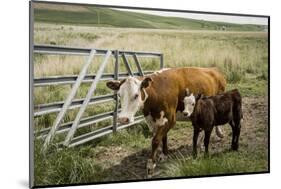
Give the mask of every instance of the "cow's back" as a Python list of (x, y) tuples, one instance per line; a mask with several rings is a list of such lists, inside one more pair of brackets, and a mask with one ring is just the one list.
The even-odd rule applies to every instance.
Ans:
[(147, 103), (151, 106), (155, 106), (156, 110), (157, 111), (166, 107), (179, 110), (183, 110), (184, 109), (182, 101), (185, 95), (185, 89), (187, 88), (193, 93), (201, 93), (208, 96), (217, 94), (223, 91), (225, 87), (226, 82), (223, 76), (217, 69), (213, 68), (204, 68), (188, 67), (183, 68), (173, 68), (160, 72), (150, 75), (152, 81), (151, 85), (147, 90), (150, 97)]
[(210, 95), (214, 95), (218, 94), (224, 90), (226, 83), (224, 78), (222, 74), (215, 68), (199, 68), (192, 67), (188, 68), (183, 68), (178, 70), (178, 72), (182, 72), (176, 76), (178, 76), (178, 80), (182, 81), (181, 89), (182, 88), (189, 88), (190, 91), (197, 94), (199, 93), (210, 96)]
[(178, 70), (182, 73), (177, 75), (179, 76), (178, 80), (180, 80), (181, 81), (180, 90), (178, 101), (178, 110), (182, 111), (184, 108), (182, 101), (186, 94), (185, 95), (185, 90), (187, 87), (191, 93), (196, 94), (202, 94), (208, 96), (216, 95), (223, 92), (225, 90), (226, 82), (226, 81), (223, 75), (215, 68), (201, 68), (190, 67), (181, 69)]

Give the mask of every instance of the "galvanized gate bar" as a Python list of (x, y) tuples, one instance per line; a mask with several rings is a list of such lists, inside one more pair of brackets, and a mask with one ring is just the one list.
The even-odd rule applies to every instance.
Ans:
[[(97, 123), (101, 121), (108, 120), (106, 119), (111, 119), (115, 112), (113, 111), (109, 111), (111, 112), (107, 112), (84, 118), (81, 119), (79, 124), (77, 128), (80, 128)], [(72, 121), (65, 123), (61, 124), (59, 128), (57, 129), (56, 134), (63, 133), (69, 131), (73, 123), (73, 121)], [(51, 128), (46, 128), (34, 133), (39, 136), (37, 137), (39, 138), (45, 138), (48, 133), (50, 129)]]
[[(72, 139), (71, 144), (70, 142), (69, 147), (73, 147), (79, 145), (97, 138), (101, 137), (105, 135), (113, 132), (113, 128), (111, 124), (110, 126), (105, 127), (88, 133), (78, 136)], [(144, 121), (144, 120), (143, 116), (139, 116), (135, 118), (135, 122), (124, 125), (118, 125), (117, 130), (119, 130), (133, 125), (140, 122)]]
[(110, 50), (108, 50), (105, 56), (105, 58), (101, 65), (100, 66), (95, 79), (90, 87), (83, 103), (79, 110), (70, 130), (64, 142), (64, 145), (67, 146), (68, 146), (77, 128), (81, 118), (89, 102), (91, 97), (95, 90), (98, 82), (99, 82), (99, 78), (100, 79), (105, 67), (106, 66), (109, 59), (112, 53)]
[(160, 68), (161, 70), (164, 66), (164, 63), (163, 54), (161, 54), (160, 57)]
[[(114, 92), (115, 100), (115, 106), (113, 120), (113, 132), (116, 132), (117, 130), (117, 124), (118, 110), (119, 98), (117, 94), (117, 91)], [(117, 49), (115, 52), (115, 63), (114, 78), (116, 80), (118, 80), (119, 64), (119, 53)]]
[[(46, 104), (42, 104), (34, 106), (34, 111), (35, 109), (34, 116), (35, 117), (46, 114), (57, 112), (59, 112), (63, 106), (64, 102), (65, 101), (62, 101), (58, 102), (50, 103)], [(115, 96), (111, 94), (112, 95), (105, 95), (93, 97), (90, 100), (89, 105), (103, 103), (113, 101)], [(69, 107), (69, 109), (72, 109), (80, 107), (83, 104), (84, 98), (82, 99), (77, 99), (72, 101)]]
[(143, 121), (144, 121), (144, 117), (141, 115), (142, 116), (138, 116), (134, 118), (136, 120), (134, 122), (127, 124), (123, 125), (125, 124), (120, 125), (122, 124), (118, 124), (117, 130), (123, 129), (128, 127), (137, 123), (139, 123)]
[[(90, 48), (83, 48), (69, 47), (61, 46), (43, 45), (34, 45), (34, 53), (54, 54), (67, 55), (87, 55), (93, 50)], [(96, 53), (96, 55), (105, 55), (107, 51), (108, 50), (100, 49), (95, 49)]]
[(142, 77), (143, 75), (144, 77), (144, 73), (143, 72), (140, 64), (136, 54), (134, 54), (133, 57), (137, 67), (138, 71)]
[[(71, 55), (88, 55), (91, 51), (93, 49), (89, 48), (85, 48), (69, 47), (64, 46), (44, 45), (40, 45), (36, 44), (38, 45), (34, 45), (34, 49), (33, 52), (36, 53), (52, 54)], [(140, 56), (147, 56), (145, 57), (153, 56), (153, 57), (157, 56), (161, 56), (161, 53), (159, 52), (155, 52), (135, 51), (129, 51), (121, 50), (120, 52), (119, 50), (119, 55), (122, 54), (126, 54), (127, 56), (131, 56), (135, 54), (139, 55)], [(108, 49), (95, 49), (96, 51), (96, 55), (104, 55), (107, 53)], [(113, 54), (114, 56), (114, 50), (111, 50)]]
[(87, 72), (87, 70), (89, 66), (92, 61), (96, 52), (95, 50), (92, 50), (89, 55), (88, 59), (87, 60), (84, 64), (80, 72), (76, 82), (73, 86), (61, 110), (57, 116), (51, 129), (46, 138), (44, 142), (43, 149), (44, 152), (54, 135), (65, 114), (69, 107), (83, 79)]
[(87, 133), (76, 137), (72, 139), (71, 144), (70, 142), (69, 147), (73, 147), (84, 143), (100, 137), (113, 132), (112, 125), (105, 127), (98, 130)]
[(121, 50), (120, 49), (119, 54), (125, 54), (127, 56), (134, 56), (132, 55), (137, 54), (138, 56), (153, 57), (157, 56), (161, 56), (161, 53), (159, 52), (153, 52), (137, 51), (129, 51)]
[(131, 68), (125, 55), (126, 54), (122, 54), (123, 61), (127, 70), (129, 74), (129, 75), (133, 76), (133, 73)]
[[(74, 84), (78, 77), (78, 75), (70, 75), (66, 76), (50, 76), (42, 78), (34, 78), (34, 87), (42, 87), (52, 85), (59, 85), (70, 84)], [(114, 74), (106, 73), (104, 74), (103, 74), (100, 80), (101, 81), (105, 81), (113, 79), (115, 79), (115, 75)], [(88, 83), (93, 82), (96, 76), (95, 74), (91, 75), (86, 75), (83, 80), (82, 82), (84, 83)], [(128, 73), (119, 73), (118, 75), (123, 78), (126, 77), (130, 76), (129, 75)], [(150, 74), (154, 72), (152, 71), (145, 71), (142, 73), (146, 74)], [(133, 72), (133, 75), (140, 76), (142, 75), (138, 72)]]
[[(76, 82), (78, 76), (76, 75), (70, 75), (68, 76), (50, 76), (42, 78), (35, 78), (34, 81), (34, 85), (35, 87), (44, 86), (52, 85), (67, 84), (71, 84)], [(87, 82), (91, 82), (95, 79), (96, 75), (94, 74), (92, 75), (86, 75), (83, 80), (82, 82), (84, 83)], [(103, 74), (101, 78), (101, 80), (109, 80), (114, 78), (114, 74)]]

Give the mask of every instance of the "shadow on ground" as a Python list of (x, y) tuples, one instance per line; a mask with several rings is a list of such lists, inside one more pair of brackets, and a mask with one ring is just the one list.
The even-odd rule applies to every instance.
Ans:
[[(129, 155), (129, 156), (124, 157), (120, 163), (111, 167), (104, 171), (107, 173), (109, 173), (107, 178), (105, 178), (106, 181), (135, 180), (142, 180), (146, 178), (146, 162), (150, 154), (151, 150), (149, 149), (144, 149), (142, 150), (137, 152)], [(173, 159), (173, 158), (180, 157), (187, 157), (192, 155), (192, 146), (187, 144), (186, 145), (182, 145), (176, 148), (173, 148), (169, 150), (168, 158), (165, 160), (157, 164), (153, 178), (163, 178), (162, 174), (161, 169), (165, 163), (166, 162)]]

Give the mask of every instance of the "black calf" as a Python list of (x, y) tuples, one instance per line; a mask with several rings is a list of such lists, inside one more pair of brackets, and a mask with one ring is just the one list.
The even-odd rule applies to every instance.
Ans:
[(197, 154), (197, 144), (198, 136), (201, 130), (204, 130), (205, 134), (204, 141), (205, 153), (208, 153), (208, 149), (210, 137), (212, 131), (215, 126), (222, 125), (228, 123), (232, 128), (232, 139), (231, 150), (238, 150), (239, 144), (240, 129), (241, 127), (240, 121), (242, 117), (242, 106), (241, 108), (242, 101), (241, 96), (238, 90), (234, 88), (234, 90), (229, 91), (219, 95), (206, 97), (201, 95), (196, 95), (195, 100), (196, 102), (192, 113), (190, 117), (194, 128), (193, 143), (193, 154), (196, 158)]

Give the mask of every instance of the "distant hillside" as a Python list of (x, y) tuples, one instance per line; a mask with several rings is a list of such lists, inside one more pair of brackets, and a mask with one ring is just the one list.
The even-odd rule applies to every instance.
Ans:
[(116, 10), (115, 9), (95, 7), (91, 6), (71, 5), (49, 4), (35, 3), (35, 8), (34, 12), (35, 22), (61, 23), (66, 24), (70, 24), (100, 26), (117, 27), (140, 28), (170, 29), (184, 29), (207, 30), (223, 30), (246, 31), (262, 31), (265, 29), (264, 26), (259, 25), (241, 24), (235, 24), (219, 22), (215, 22), (191, 19), (182, 18), (174, 17), (167, 17), (147, 14)]

